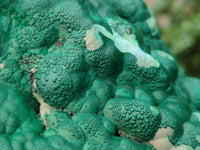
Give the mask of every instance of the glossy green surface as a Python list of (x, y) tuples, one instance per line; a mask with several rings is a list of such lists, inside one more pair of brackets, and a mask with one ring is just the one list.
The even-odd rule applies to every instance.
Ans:
[[(170, 148), (179, 148), (183, 146), (194, 149), (199, 147), (199, 138), (200, 134), (198, 128), (200, 124), (200, 80), (186, 76), (179, 69), (174, 58), (160, 38), (159, 33), (153, 17), (141, 0), (125, 0), (122, 5), (119, 0), (38, 0), (31, 1), (27, 0), (12, 0), (8, 1), (0, 0), (0, 105), (0, 145), (7, 150), (39, 150), (43, 149), (56, 150), (70, 149), (75, 150), (129, 150), (136, 149), (141, 150), (158, 148), (160, 138), (165, 138)], [(164, 129), (167, 133), (159, 137), (159, 135)], [(166, 145), (160, 144), (162, 150)]]

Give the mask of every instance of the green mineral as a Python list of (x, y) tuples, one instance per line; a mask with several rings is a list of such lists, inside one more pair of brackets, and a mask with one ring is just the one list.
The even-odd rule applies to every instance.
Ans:
[(5, 150), (116, 150), (147, 150), (156, 149), (160, 150), (177, 149), (200, 149), (200, 79), (186, 76), (181, 70), (172, 54), (161, 39), (153, 17), (142, 0), (127, 0), (121, 1), (115, 0), (0, 0), (0, 149)]

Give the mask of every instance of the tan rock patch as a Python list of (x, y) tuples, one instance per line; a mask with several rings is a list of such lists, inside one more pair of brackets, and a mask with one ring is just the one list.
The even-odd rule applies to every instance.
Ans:
[(0, 63), (0, 69), (3, 69), (4, 68), (4, 64), (2, 63)]
[(86, 37), (84, 38), (86, 42), (86, 48), (89, 50), (93, 50), (97, 49), (103, 45), (103, 43), (100, 37), (98, 32), (94, 30), (96, 29), (93, 28), (89, 30), (87, 30), (86, 35)]
[[(53, 107), (48, 105), (48, 104), (44, 102), (41, 96), (37, 93), (33, 93), (33, 94), (36, 98), (40, 104), (40, 114), (44, 124), (46, 125), (45, 115), (49, 114), (47, 115), (49, 115), (51, 110), (55, 110), (54, 109)], [(36, 79), (34, 79), (32, 86), (34, 88), (36, 88)]]
[(171, 136), (172, 135), (174, 131), (169, 127), (165, 128), (162, 128), (158, 129), (158, 130), (155, 135), (153, 140), (150, 141), (150, 144), (154, 146), (155, 149), (156, 147), (156, 150), (170, 150), (173, 146), (170, 141), (169, 142), (168, 136)]
[(153, 140), (150, 141), (150, 144), (154, 146), (153, 147), (157, 150), (193, 150), (193, 148), (187, 145), (181, 145), (177, 147), (174, 147), (169, 140), (168, 137), (172, 135), (174, 131), (169, 127), (165, 128), (160, 128), (156, 133)]

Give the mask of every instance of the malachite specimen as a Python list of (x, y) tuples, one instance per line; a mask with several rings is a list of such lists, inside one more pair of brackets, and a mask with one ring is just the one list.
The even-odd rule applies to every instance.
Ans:
[(185, 150), (200, 149), (200, 80), (195, 78), (187, 77), (177, 65), (175, 59), (160, 38), (159, 31), (156, 26), (154, 18), (145, 5), (142, 0), (39, 0), (0, 0), (0, 149), (5, 150), (130, 150)]

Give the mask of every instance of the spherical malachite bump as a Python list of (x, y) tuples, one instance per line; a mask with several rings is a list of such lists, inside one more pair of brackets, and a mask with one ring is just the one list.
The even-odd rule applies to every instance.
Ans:
[[(52, 106), (56, 107), (57, 108), (64, 108), (72, 99), (74, 95), (73, 94), (76, 90), (77, 92), (78, 85), (76, 84), (77, 80), (76, 81), (75, 76), (73, 76), (67, 72), (62, 68), (59, 66), (51, 66), (51, 68), (46, 68), (39, 70), (38, 71), (36, 75), (36, 85), (37, 85), (38, 92), (45, 102)], [(39, 78), (37, 78), (38, 77), (39, 75)]]
[(105, 117), (106, 117), (113, 121), (117, 127), (117, 129), (123, 131), (125, 135), (126, 134), (136, 138), (139, 140), (143, 141), (147, 141), (153, 138), (155, 133), (157, 130), (159, 126), (160, 122), (160, 114), (158, 110), (153, 106), (147, 103), (145, 103), (139, 100), (131, 99), (112, 99), (110, 100), (109, 100), (104, 109), (104, 113)]
[(169, 79), (167, 74), (162, 66), (158, 67), (153, 66), (151, 67), (147, 67), (138, 65), (137, 58), (133, 55), (131, 55), (127, 53), (125, 53), (124, 56), (124, 63), (123, 70), (119, 75), (116, 80), (117, 84), (122, 85), (128, 85), (132, 87), (143, 86), (147, 89), (149, 90), (164, 89), (168, 87), (169, 85)]
[(187, 101), (184, 100), (179, 98), (179, 97), (174, 96), (170, 96), (166, 99), (161, 103), (160, 102), (159, 108), (165, 108), (171, 111), (175, 115), (183, 122), (187, 121), (188, 120), (189, 120), (191, 114), (191, 110), (190, 105), (189, 107)]
[(178, 141), (176, 145), (178, 146), (183, 145), (187, 145), (193, 148), (194, 149), (200, 146), (199, 138), (200, 138), (199, 122), (193, 122), (187, 121), (189, 122), (186, 122), (183, 124), (184, 132), (182, 136), (179, 141)]
[(92, 70), (96, 71), (100, 77), (112, 77), (116, 76), (118, 72), (119, 72), (121, 68), (122, 54), (119, 53), (117, 49), (116, 49), (111, 41), (105, 41), (105, 45), (97, 49), (93, 50), (86, 50), (86, 56), (85, 54), (86, 61), (89, 66)]
[(160, 112), (161, 117), (161, 121), (160, 128), (171, 128), (173, 131), (172, 135), (171, 135), (168, 137), (171, 143), (175, 145), (181, 137), (182, 136), (184, 131), (183, 128), (182, 121), (177, 115), (173, 113), (174, 112), (166, 108), (158, 107), (158, 108)]

